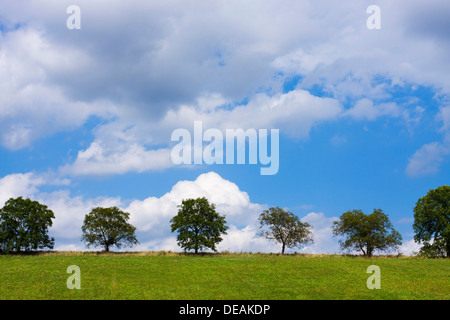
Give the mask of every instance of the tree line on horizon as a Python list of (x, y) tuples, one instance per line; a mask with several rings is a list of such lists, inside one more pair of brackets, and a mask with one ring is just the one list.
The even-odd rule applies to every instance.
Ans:
[[(10, 198), (0, 210), (0, 253), (6, 254), (12, 252), (31, 252), (44, 249), (53, 249), (55, 240), (48, 235), (48, 230), (52, 225), (55, 215), (47, 206), (27, 198)], [(359, 251), (363, 256), (370, 257), (376, 252), (396, 251), (402, 243), (402, 236), (394, 228), (387, 215), (380, 209), (374, 209), (373, 213), (366, 214), (360, 210), (351, 210), (343, 213), (338, 220), (333, 222), (332, 231), (334, 236), (340, 238), (339, 243), (342, 250)], [(208, 249), (217, 252), (217, 244), (221, 242), (228, 228), (225, 217), (217, 212), (214, 204), (209, 202), (205, 197), (193, 199), (184, 199), (178, 207), (178, 213), (170, 220), (172, 233), (177, 232), (177, 244), (186, 252), (191, 250), (198, 253)], [(450, 186), (444, 185), (430, 191), (418, 200), (414, 208), (414, 240), (422, 245), (419, 254), (430, 257), (450, 257)], [(103, 208), (97, 207), (86, 214), (83, 223), (81, 240), (89, 247), (103, 247), (106, 253), (114, 246), (120, 249), (123, 246), (131, 247), (140, 243), (136, 236), (136, 228), (128, 222), (130, 214), (116, 207)], [(303, 222), (293, 213), (278, 207), (271, 207), (260, 214), (258, 219), (260, 227), (259, 236), (275, 241), (281, 245), (281, 253), (284, 254), (286, 248), (299, 248), (314, 241), (310, 223)]]

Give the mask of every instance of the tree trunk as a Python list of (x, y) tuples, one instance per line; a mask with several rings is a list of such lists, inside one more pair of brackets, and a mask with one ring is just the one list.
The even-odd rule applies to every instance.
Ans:
[(281, 251), (282, 255), (284, 255), (285, 249), (285, 243), (283, 243), (282, 246), (282, 253)]
[(109, 244), (106, 244), (105, 247), (105, 252), (109, 252)]
[(368, 245), (367, 248), (367, 255), (370, 259), (372, 257), (373, 251), (373, 247)]
[(195, 254), (199, 253), (198, 252), (199, 242), (198, 237), (199, 231), (197, 227), (196, 226), (194, 231), (195, 233), (195, 248), (194, 246)]

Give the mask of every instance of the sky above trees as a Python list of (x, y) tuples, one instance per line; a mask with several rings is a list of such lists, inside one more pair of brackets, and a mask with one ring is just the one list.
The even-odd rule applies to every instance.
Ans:
[[(218, 249), (236, 251), (280, 251), (277, 246), (258, 236), (258, 214), (272, 206), (285, 208), (313, 226), (314, 244), (304, 247), (301, 252), (330, 253), (339, 251), (337, 240), (332, 237), (331, 224), (345, 211), (356, 209), (368, 212), (381, 207), (403, 237), (403, 252), (418, 250), (413, 241), (413, 207), (428, 190), (448, 183), (450, 172), (450, 63), (450, 34), (449, 5), (446, 0), (418, 1), (259, 1), (87, 1), (20, 1), (0, 0), (0, 205), (12, 197), (29, 197), (46, 204), (56, 215), (50, 232), (55, 238), (55, 249), (86, 249), (80, 241), (82, 219), (94, 207), (116, 206), (130, 213), (130, 222), (137, 228), (138, 250), (179, 249), (168, 225), (182, 199), (206, 196), (226, 218), (230, 228)], [(194, 121), (202, 121), (204, 129), (279, 129), (279, 171), (273, 176), (260, 176), (260, 165), (175, 165), (171, 160), (171, 133), (178, 128), (193, 129)], [(66, 25), (68, 5), (77, 4), (81, 10), (81, 30), (69, 30)], [(367, 29), (367, 7), (372, 4), (380, 6), (381, 29)]]

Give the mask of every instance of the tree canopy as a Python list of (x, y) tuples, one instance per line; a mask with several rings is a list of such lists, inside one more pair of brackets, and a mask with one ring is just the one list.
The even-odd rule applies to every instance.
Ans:
[(46, 248), (52, 249), (54, 245), (54, 239), (48, 235), (48, 228), (52, 226), (52, 221), (54, 214), (47, 206), (31, 200), (20, 197), (14, 199), (10, 198), (0, 210), (0, 250), (5, 252), (14, 251), (18, 252), (25, 251), (33, 251)]
[(445, 256), (450, 257), (450, 186), (444, 185), (435, 189), (429, 190), (426, 195), (418, 200), (414, 209), (414, 222), (413, 227), (415, 234), (414, 238), (417, 243), (422, 243), (421, 253), (431, 256)]
[(182, 204), (178, 206), (178, 214), (170, 220), (172, 232), (178, 231), (177, 239), (178, 245), (186, 251), (192, 249), (196, 253), (207, 248), (217, 252), (216, 245), (222, 241), (222, 235), (225, 234), (227, 229), (225, 217), (216, 212), (214, 204), (210, 204), (206, 198), (202, 198), (182, 200)]
[(297, 216), (290, 212), (278, 207), (272, 207), (262, 212), (259, 217), (260, 227), (262, 230), (260, 234), (268, 239), (276, 241), (282, 245), (281, 253), (284, 254), (286, 248), (290, 248), (299, 247), (313, 241), (312, 238), (311, 226), (307, 223), (301, 222)]
[(139, 243), (135, 235), (136, 228), (128, 222), (130, 214), (121, 210), (116, 207), (103, 208), (101, 207), (95, 207), (90, 213), (86, 215), (82, 227), (82, 241), (86, 242), (87, 247), (94, 246), (103, 246), (107, 253), (113, 245), (120, 249), (123, 246), (130, 246), (130, 247)]
[(369, 215), (364, 214), (361, 210), (354, 210), (345, 212), (341, 215), (339, 220), (333, 223), (333, 234), (336, 236), (342, 236), (346, 238), (339, 241), (342, 249), (358, 250), (362, 252), (364, 256), (371, 257), (375, 251), (384, 251), (397, 250), (401, 243), (402, 238), (399, 232), (394, 229), (387, 215), (380, 209), (374, 209), (373, 213)]

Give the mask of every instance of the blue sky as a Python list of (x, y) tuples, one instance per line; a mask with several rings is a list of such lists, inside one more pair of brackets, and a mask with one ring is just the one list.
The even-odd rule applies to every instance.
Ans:
[[(278, 246), (258, 237), (257, 215), (271, 205), (286, 208), (313, 225), (315, 244), (296, 250), (310, 253), (339, 252), (337, 241), (331, 234), (330, 224), (345, 211), (355, 209), (370, 213), (375, 208), (383, 208), (403, 238), (402, 252), (411, 253), (419, 248), (412, 240), (413, 209), (415, 202), (429, 190), (448, 183), (450, 171), (450, 63), (450, 25), (443, 13), (450, 8), (446, 1), (433, 0), (425, 5), (420, 1), (349, 1), (345, 3), (304, 1), (194, 1), (188, 5), (184, 2), (98, 1), (16, 1), (0, 0), (0, 157), (0, 202), (19, 196), (27, 196), (47, 204), (56, 215), (52, 231), (58, 250), (85, 250), (80, 238), (83, 218), (94, 206), (118, 206), (131, 213), (131, 222), (137, 227), (140, 244), (135, 250), (179, 250), (168, 223), (182, 198), (206, 195), (228, 219), (230, 229), (219, 249), (234, 251), (279, 251)], [(273, 176), (260, 175), (260, 165), (207, 165), (175, 166), (171, 160), (171, 133), (178, 128), (192, 129), (194, 121), (202, 121), (204, 128), (231, 129), (278, 129), (280, 133), (279, 171)], [(366, 7), (376, 3), (381, 9), (381, 30), (368, 30)], [(66, 8), (73, 3), (81, 8), (81, 30), (68, 30)]]

